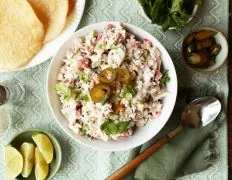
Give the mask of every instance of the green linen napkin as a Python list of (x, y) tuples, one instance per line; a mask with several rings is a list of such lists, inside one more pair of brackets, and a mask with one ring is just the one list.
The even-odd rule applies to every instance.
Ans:
[[(217, 147), (214, 140), (217, 136), (216, 131), (218, 127), (223, 120), (223, 111), (217, 119), (216, 121), (200, 129), (186, 129), (177, 136), (149, 158), (136, 169), (134, 177), (136, 179), (159, 179), (157, 180), (175, 179), (182, 176), (192, 174), (207, 169), (214, 161), (217, 157), (218, 154)], [(141, 152), (148, 147), (158, 139), (164, 135), (178, 124), (180, 117), (181, 112), (184, 106), (190, 99), (194, 99), (194, 95), (196, 97), (197, 92), (190, 94), (191, 98), (182, 96), (190, 91), (181, 92), (179, 95), (174, 112), (166, 126), (158, 136), (147, 143), (143, 145), (140, 151)], [(198, 92), (200, 95), (199, 97), (203, 95), (216, 95), (208, 90), (203, 90), (199, 89)], [(188, 98), (187, 102), (183, 101)]]

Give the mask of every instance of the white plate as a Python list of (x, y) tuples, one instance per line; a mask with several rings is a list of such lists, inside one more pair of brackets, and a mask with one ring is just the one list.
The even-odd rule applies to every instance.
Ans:
[(55, 118), (58, 123), (67, 134), (72, 137), (79, 142), (89, 147), (100, 150), (109, 151), (120, 151), (130, 149), (138, 146), (146, 142), (156, 135), (162, 128), (168, 120), (171, 114), (175, 104), (177, 93), (177, 81), (176, 72), (172, 61), (168, 53), (161, 43), (157, 39), (147, 32), (133, 25), (127, 24), (124, 23), (129, 32), (135, 34), (136, 38), (141, 39), (145, 38), (151, 40), (159, 49), (161, 53), (162, 60), (164, 68), (169, 70), (169, 75), (171, 79), (169, 83), (167, 84), (167, 88), (170, 94), (164, 98), (164, 103), (160, 118), (151, 120), (143, 127), (138, 128), (132, 136), (126, 139), (116, 141), (110, 140), (106, 142), (101, 140), (89, 140), (88, 138), (75, 134), (68, 126), (68, 122), (65, 118), (61, 113), (61, 105), (59, 97), (56, 92), (55, 87), (57, 80), (57, 76), (60, 69), (63, 64), (62, 60), (66, 53), (70, 48), (74, 46), (74, 38), (77, 36), (83, 36), (89, 33), (94, 30), (103, 31), (105, 25), (110, 23), (111, 24), (115, 24), (118, 22), (103, 22), (101, 23), (93, 24), (85, 27), (79, 30), (71, 37), (65, 42), (56, 55), (52, 59), (48, 73), (47, 82), (47, 94), (50, 108)]
[(54, 55), (65, 41), (74, 33), (78, 26), (82, 17), (84, 11), (85, 3), (86, 0), (77, 0), (75, 7), (69, 16), (68, 15), (67, 21), (65, 27), (63, 31), (56, 39), (49, 42), (43, 46), (43, 47), (33, 58), (26, 66), (19, 68), (15, 70), (0, 70), (0, 72), (8, 72), (22, 70), (30, 68), (42, 63), (46, 61)]

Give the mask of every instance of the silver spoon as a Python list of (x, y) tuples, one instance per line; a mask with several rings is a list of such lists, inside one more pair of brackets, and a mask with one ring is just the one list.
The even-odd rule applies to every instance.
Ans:
[(211, 96), (206, 96), (208, 97), (203, 97), (196, 99), (188, 104), (184, 109), (182, 113), (181, 118), (180, 124), (179, 126), (156, 142), (151, 146), (145, 150), (131, 161), (118, 170), (110, 176), (105, 179), (110, 180), (116, 180), (121, 179), (126, 175), (133, 170), (146, 159), (154, 153), (164, 145), (171, 139), (178, 134), (185, 128), (200, 128), (205, 126), (216, 119), (221, 110), (221, 105), (220, 101), (216, 98)]

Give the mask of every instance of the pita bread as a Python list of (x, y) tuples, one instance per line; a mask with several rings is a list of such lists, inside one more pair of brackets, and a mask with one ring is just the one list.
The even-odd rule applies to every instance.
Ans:
[(1, 8), (0, 15), (0, 70), (11, 70), (16, 69), (25, 65), (29, 62), (32, 58), (41, 48), (43, 44), (44, 34), (44, 29), (42, 24), (37, 17), (35, 13), (29, 3), (25, 0), (0, 0), (0, 10)]
[(28, 0), (31, 5), (36, 13), (38, 17), (43, 24), (45, 29), (45, 40), (43, 41), (47, 42), (52, 40), (56, 38), (62, 31), (64, 27), (66, 22), (66, 18), (68, 11), (68, 0)]

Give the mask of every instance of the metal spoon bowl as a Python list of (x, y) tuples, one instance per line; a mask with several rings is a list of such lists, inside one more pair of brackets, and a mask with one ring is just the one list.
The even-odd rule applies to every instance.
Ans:
[(207, 125), (211, 122), (215, 120), (216, 116), (217, 117), (221, 110), (221, 105), (220, 101), (216, 98), (211, 96), (206, 96), (208, 97), (204, 97), (196, 99), (187, 105), (184, 109), (181, 116), (181, 125), (186, 128), (199, 128)]
[(140, 154), (131, 161), (107, 178), (105, 179), (110, 180), (114, 180), (123, 179), (123, 177), (133, 170), (140, 164), (159, 149), (164, 145), (171, 139), (178, 134), (185, 128), (200, 128), (207, 125), (216, 119), (221, 110), (221, 105), (220, 101), (216, 98), (211, 96), (206, 96), (208, 97), (203, 97), (196, 99), (188, 104), (184, 109), (182, 113), (181, 118), (180, 125), (172, 131), (170, 132)]

